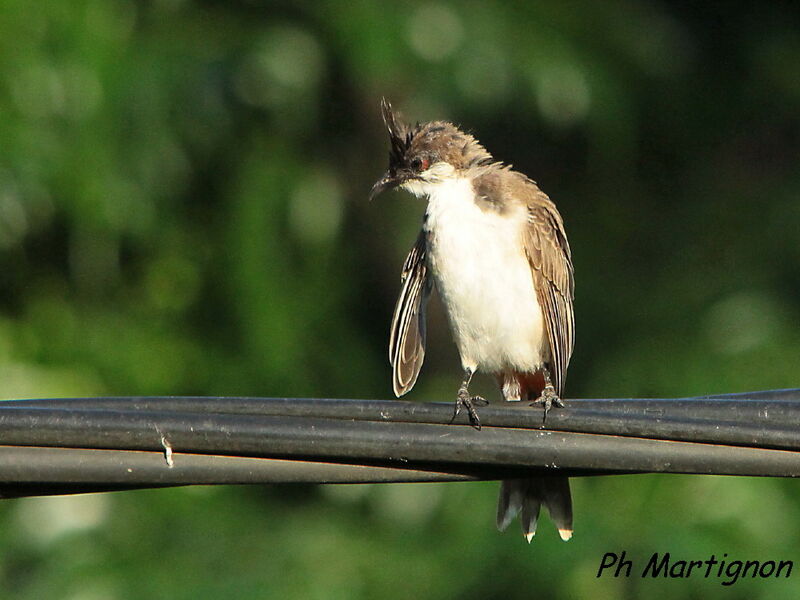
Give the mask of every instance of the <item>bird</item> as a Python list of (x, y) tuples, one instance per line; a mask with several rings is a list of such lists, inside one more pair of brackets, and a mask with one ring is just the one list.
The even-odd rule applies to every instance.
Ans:
[[(463, 410), (474, 428), (481, 429), (477, 408), (488, 404), (484, 398), (470, 394), (469, 385), (477, 370), (494, 376), (505, 402), (532, 401), (543, 406), (545, 417), (552, 406), (564, 407), (561, 397), (575, 339), (573, 263), (563, 219), (552, 200), (527, 176), (494, 158), (473, 135), (441, 120), (411, 125), (402, 121), (384, 97), (380, 109), (390, 139), (389, 167), (370, 189), (370, 200), (387, 189), (402, 188), (427, 202), (421, 230), (404, 263), (401, 275), (401, 287), (390, 327), (389, 354), (395, 396), (400, 397), (412, 390), (424, 361), (426, 337), (425, 307), (435, 288), (442, 299), (461, 362), (464, 376), (456, 394), (454, 418)], [(535, 533), (541, 505), (545, 506), (563, 541), (569, 540), (573, 532), (572, 503), (568, 479), (561, 475), (547, 475), (502, 481), (495, 523), (502, 532), (519, 513), (524, 537), (530, 543)]]

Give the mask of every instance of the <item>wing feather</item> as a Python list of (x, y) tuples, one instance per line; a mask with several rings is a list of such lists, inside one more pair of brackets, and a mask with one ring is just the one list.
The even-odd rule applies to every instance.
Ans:
[(574, 346), (574, 278), (571, 253), (564, 229), (563, 220), (551, 200), (532, 183), (528, 181), (535, 191), (528, 203), (528, 223), (523, 242), (531, 267), (538, 300), (543, 313), (551, 352), (550, 374), (557, 393), (562, 394), (567, 369)]
[(411, 390), (415, 383), (424, 360), (426, 336), (425, 319), (425, 307), (432, 288), (432, 281), (428, 274), (426, 258), (426, 232), (421, 231), (419, 237), (409, 253), (404, 264), (401, 278), (402, 286), (394, 312), (390, 330), (389, 359), (393, 369), (393, 387), (395, 395), (399, 397)]

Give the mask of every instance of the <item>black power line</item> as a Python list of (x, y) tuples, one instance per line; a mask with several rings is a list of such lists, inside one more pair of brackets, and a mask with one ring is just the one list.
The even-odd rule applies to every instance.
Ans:
[(566, 408), (551, 410), (543, 430), (541, 408), (505, 404), (481, 408), (482, 430), (476, 431), (460, 418), (452, 424), (452, 403), (416, 403), (397, 401), (269, 398), (169, 397), (80, 398), (4, 401), (0, 405), (0, 495), (16, 496), (200, 484), (287, 482), (346, 482), (447, 481), (519, 477), (534, 471), (542, 474), (591, 475), (653, 472), (798, 477), (800, 473), (800, 389), (685, 399), (569, 400)]

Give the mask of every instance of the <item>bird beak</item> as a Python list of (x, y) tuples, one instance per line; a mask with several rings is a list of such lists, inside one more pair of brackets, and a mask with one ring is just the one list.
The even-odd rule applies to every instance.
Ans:
[(388, 189), (396, 187), (400, 182), (396, 177), (387, 172), (375, 183), (371, 189), (369, 196), (369, 200), (371, 201), (379, 194)]

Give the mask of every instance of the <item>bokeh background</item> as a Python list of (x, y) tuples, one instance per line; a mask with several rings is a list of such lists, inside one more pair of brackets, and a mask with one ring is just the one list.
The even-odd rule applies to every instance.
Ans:
[[(472, 131), (496, 156), (532, 176), (557, 203), (565, 219), (576, 271), (577, 344), (567, 383), (567, 397), (676, 396), (800, 386), (800, 20), (795, 2), (589, 2), (269, 2), (245, 1), (3, 0), (0, 6), (0, 397), (11, 398), (94, 395), (189, 394), (387, 398), (391, 395), (386, 339), (402, 261), (416, 234), (424, 204), (400, 192), (367, 203), (368, 189), (385, 167), (388, 143), (378, 114), (383, 94), (410, 120), (448, 118)], [(515, 529), (500, 535), (493, 526), (496, 483), (203, 488), (7, 501), (0, 504), (0, 597), (25, 599), (252, 598), (638, 598), (796, 598), (800, 571), (787, 580), (743, 580), (728, 588), (715, 579), (653, 580), (595, 578), (603, 553), (625, 551), (640, 567), (654, 551), (696, 561), (727, 553), (730, 558), (800, 560), (800, 484), (792, 481), (680, 476), (602, 477), (575, 481), (576, 535), (565, 545), (546, 519), (529, 547)], [(450, 401), (460, 380), (459, 363), (438, 303), (433, 301), (426, 366), (410, 399)], [(476, 390), (497, 398), (492, 382), (481, 379)]]

